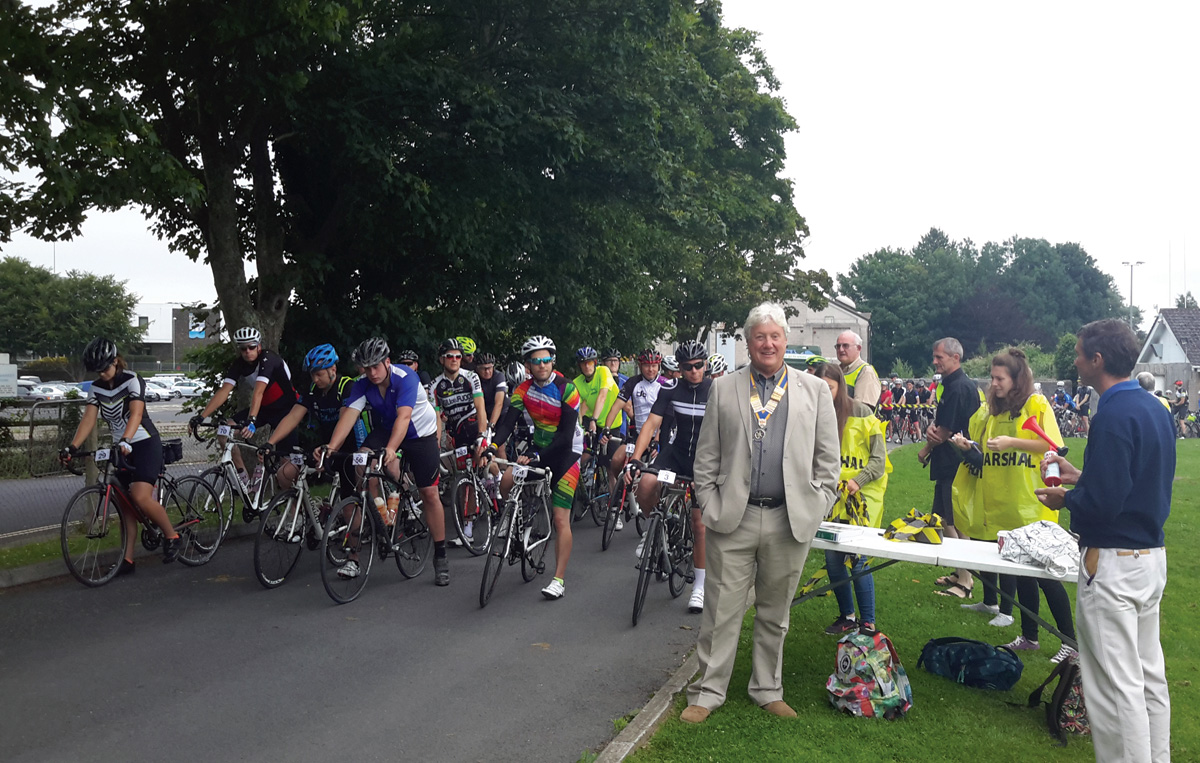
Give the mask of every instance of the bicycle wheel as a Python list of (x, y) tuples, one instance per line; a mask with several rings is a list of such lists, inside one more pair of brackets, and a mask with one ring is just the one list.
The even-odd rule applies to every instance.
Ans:
[(607, 550), (611, 542), (615, 529), (616, 521), (620, 517), (628, 488), (624, 483), (622, 478), (618, 476), (618, 483), (615, 490), (610, 495), (602, 532), (602, 550)]
[(608, 506), (609, 494), (607, 469), (597, 468), (594, 473), (592, 486), (589, 495), (589, 505), (593, 522), (602, 528), (608, 515)]
[(61, 549), (67, 568), (80, 583), (90, 587), (96, 587), (105, 584), (117, 574), (125, 546), (125, 530), (115, 497), (110, 497), (106, 485), (95, 485), (81, 489), (71, 498), (64, 513), (60, 530)]
[(643, 608), (646, 594), (655, 567), (659, 543), (658, 534), (660, 530), (660, 518), (658, 514), (654, 514), (650, 518), (645, 542), (639, 565), (639, 575), (635, 590), (635, 596), (632, 621), (633, 626), (637, 625)]
[[(359, 497), (349, 497), (335, 505), (325, 525), (321, 557), (321, 572), (322, 582), (328, 595), (339, 604), (348, 603), (358, 597), (365, 586), (376, 551), (376, 535), (375, 518), (365, 511)], [(353, 561), (355, 568), (348, 567)]]
[(234, 514), (236, 489), (230, 484), (222, 466), (214, 466), (202, 472), (198, 477), (204, 481), (213, 489), (221, 503), (223, 523), (222, 534), (227, 533)]
[(489, 552), (486, 558), (480, 589), (479, 601), (481, 609), (486, 606), (493, 592), (500, 573), (511, 552), (513, 534), (509, 528), (513, 527), (516, 508), (515, 501), (510, 500), (506, 503), (489, 545)]
[(524, 524), (522, 556), (522, 576), (525, 582), (529, 582), (545, 570), (544, 561), (552, 530), (550, 495), (535, 490), (525, 497), (525, 505), (532, 513)]
[[(491, 536), (492, 512), (490, 508), (491, 499), (479, 486), (477, 481), (471, 474), (463, 474), (456, 480), (452, 494), (453, 500), (449, 506), (454, 513), (456, 529), (463, 546), (472, 556), (478, 556), (487, 552)], [(466, 533), (469, 525), (471, 534)]]
[(269, 589), (282, 584), (298, 562), (306, 534), (306, 514), (304, 510), (304, 497), (295, 489), (290, 489), (275, 497), (264, 512), (255, 538), (254, 559), (255, 572), (260, 584)]
[(178, 557), (183, 564), (190, 566), (199, 566), (209, 562), (218, 549), (224, 534), (224, 519), (220, 498), (208, 483), (196, 476), (187, 476), (176, 481), (172, 488), (163, 491), (162, 503), (175, 529), (185, 539)]
[(670, 570), (668, 583), (671, 596), (675, 599), (682, 594), (689, 577), (694, 579), (693, 564), (693, 539), (691, 521), (691, 513), (687, 508), (682, 496), (673, 496), (667, 506), (668, 515), (675, 518), (667, 538)]
[(587, 466), (582, 468), (576, 490), (573, 497), (570, 520), (572, 524), (582, 519), (590, 510), (590, 499), (589, 495), (595, 470), (595, 456), (589, 459)]
[(397, 515), (397, 524), (393, 538), (395, 542), (395, 556), (398, 569), (405, 578), (412, 579), (421, 574), (428, 562), (432, 545), (432, 536), (418, 507), (413, 504), (407, 493), (402, 496), (401, 512)]

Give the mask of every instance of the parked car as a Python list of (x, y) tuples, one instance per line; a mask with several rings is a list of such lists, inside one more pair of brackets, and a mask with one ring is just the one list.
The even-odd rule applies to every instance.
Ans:
[(38, 401), (58, 401), (63, 400), (65, 396), (63, 392), (55, 387), (47, 385), (36, 385), (32, 387), (29, 398)]
[(173, 381), (165, 381), (160, 377), (145, 378), (148, 395), (152, 390), (159, 396), (154, 399), (169, 399), (181, 397), (181, 392), (173, 388)]
[(199, 381), (189, 379), (179, 380), (172, 388), (177, 391), (184, 397), (194, 397), (200, 395), (203, 387)]
[(21, 381), (26, 381), (36, 385), (43, 383), (39, 376), (20, 376), (19, 379)]

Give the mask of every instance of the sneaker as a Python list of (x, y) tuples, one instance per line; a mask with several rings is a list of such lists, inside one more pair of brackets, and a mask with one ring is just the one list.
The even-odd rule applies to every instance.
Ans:
[(468, 544), (473, 542), (473, 521), (469, 521), (464, 527), (463, 530), (463, 536)]
[(1037, 651), (1040, 647), (1038, 641), (1032, 641), (1027, 639), (1023, 636), (1019, 636), (1016, 640), (1003, 645), (1015, 651)]
[(853, 616), (838, 615), (840, 616), (829, 626), (825, 629), (825, 633), (829, 635), (838, 635), (855, 629), (859, 626)]
[(562, 598), (565, 592), (565, 585), (562, 579), (555, 577), (551, 581), (547, 586), (543, 588), (541, 592), (547, 599), (554, 600)]
[(450, 579), (448, 560), (446, 557), (434, 557), (435, 586), (448, 586)]
[(623, 530), (624, 524), (623, 518), (621, 513), (618, 513), (615, 523), (614, 531), (619, 531)]
[(981, 602), (973, 604), (966, 604), (960, 605), (962, 609), (983, 613), (989, 613), (995, 615), (999, 613), (999, 606), (986, 604)]
[(173, 539), (167, 539), (164, 543), (164, 551), (163, 564), (174, 562), (183, 548), (183, 539), (181, 535)]
[(703, 612), (704, 600), (704, 587), (695, 587), (692, 592), (688, 604), (688, 611), (693, 614), (697, 614)]
[(116, 576), (121, 576), (133, 574), (135, 573), (135, 563), (122, 558), (122, 560), (116, 565), (117, 567)]
[(996, 627), (1006, 627), (1011, 626), (1014, 622), (1014, 616), (1001, 613), (992, 618), (988, 623), (988, 625)]
[(347, 579), (352, 579), (358, 577), (360, 573), (360, 569), (359, 566), (355, 560), (349, 560), (337, 570), (337, 574), (340, 578)]
[(1064, 644), (1060, 648), (1060, 649), (1050, 660), (1051, 663), (1057, 664), (1072, 657), (1077, 656), (1078, 652), (1074, 649)]
[(454, 547), (461, 547), (465, 545), (462, 539), (458, 537), (455, 537), (447, 539), (447, 545)]
[(642, 536), (637, 545), (635, 552), (635, 556), (639, 561), (644, 551), (644, 547), (646, 542), (646, 536)]

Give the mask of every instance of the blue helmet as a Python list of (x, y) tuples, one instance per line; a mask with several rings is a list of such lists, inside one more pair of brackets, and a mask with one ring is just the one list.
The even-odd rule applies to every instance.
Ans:
[(334, 366), (338, 360), (338, 356), (334, 347), (330, 344), (323, 344), (315, 347), (310, 350), (305, 357), (303, 363), (303, 370), (310, 372), (329, 368)]
[(589, 346), (585, 346), (578, 349), (576, 353), (576, 358), (577, 362), (596, 361), (599, 357), (597, 350)]

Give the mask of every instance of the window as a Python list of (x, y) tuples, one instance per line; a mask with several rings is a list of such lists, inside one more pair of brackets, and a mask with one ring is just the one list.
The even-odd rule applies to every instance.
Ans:
[(149, 318), (145, 316), (138, 316), (138, 327), (144, 330), (148, 328), (149, 322)]

